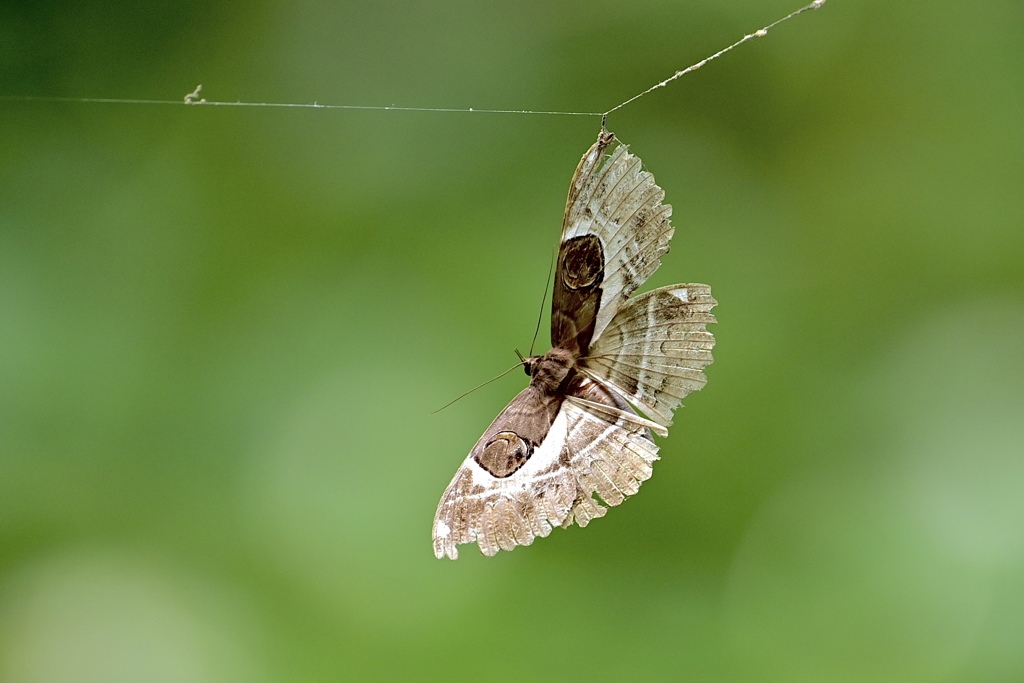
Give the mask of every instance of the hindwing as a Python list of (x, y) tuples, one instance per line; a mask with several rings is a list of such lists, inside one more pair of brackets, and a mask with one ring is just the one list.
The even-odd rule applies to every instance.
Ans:
[(621, 309), (598, 340), (590, 347), (590, 355), (577, 361), (580, 369), (596, 380), (608, 384), (650, 418), (667, 427), (672, 424), (672, 413), (686, 395), (703, 387), (707, 380), (703, 371), (713, 360), (714, 336), (706, 330), (706, 325), (717, 322), (711, 310), (716, 304), (707, 285), (699, 284), (684, 284), (660, 288), (638, 296)]

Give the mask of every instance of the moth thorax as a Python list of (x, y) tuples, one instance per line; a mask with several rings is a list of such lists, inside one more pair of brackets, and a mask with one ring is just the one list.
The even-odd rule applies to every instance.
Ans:
[(575, 359), (572, 353), (564, 349), (553, 348), (543, 356), (530, 358), (527, 362), (532, 380), (530, 384), (549, 394), (556, 393), (575, 368)]

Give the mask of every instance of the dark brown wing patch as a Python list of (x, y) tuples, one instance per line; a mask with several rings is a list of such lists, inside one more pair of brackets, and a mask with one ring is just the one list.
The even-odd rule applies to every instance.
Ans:
[(565, 286), (572, 290), (588, 289), (600, 285), (603, 278), (604, 263), (602, 246), (596, 235), (589, 234), (572, 238), (566, 241), (561, 249), (559, 269), (559, 275)]
[(513, 474), (526, 463), (533, 451), (533, 446), (513, 431), (502, 431), (495, 435), (474, 458), (478, 464), (496, 478), (505, 478)]
[(604, 274), (604, 250), (599, 238), (591, 233), (566, 239), (560, 246), (552, 303), (552, 346), (566, 349), (576, 356), (586, 354), (592, 337), (601, 299)]

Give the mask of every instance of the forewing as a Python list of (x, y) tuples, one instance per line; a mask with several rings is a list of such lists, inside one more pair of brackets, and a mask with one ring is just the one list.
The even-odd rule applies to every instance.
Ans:
[(598, 140), (583, 157), (572, 180), (565, 213), (553, 294), (552, 325), (552, 344), (585, 355), (589, 344), (600, 337), (623, 303), (660, 265), (660, 256), (668, 251), (673, 229), (670, 220), (671, 206), (663, 203), (664, 193), (649, 172), (643, 170), (641, 160), (619, 144), (608, 157), (604, 152), (612, 145), (613, 135), (603, 131)]
[(536, 415), (539, 411), (527, 388), (506, 408), (467, 458), (442, 497), (434, 520), (433, 537), (435, 556), (458, 559), (457, 545), (476, 542), (484, 555), (492, 556), (500, 550), (510, 550), (519, 545), (530, 545), (535, 537), (547, 536), (554, 526), (586, 525), (591, 519), (605, 515), (606, 509), (601, 503), (616, 505), (638, 490), (640, 483), (648, 478), (658, 450), (643, 422), (630, 419), (632, 411), (626, 403), (617, 401), (618, 408), (608, 408), (595, 412), (571, 397), (563, 401), (543, 440), (525, 463), (508, 476), (500, 477), (482, 466), (476, 455), (489, 437), (516, 429), (513, 413)]
[[(546, 536), (552, 527), (563, 523), (574, 501), (576, 487), (569, 472), (559, 461), (567, 430), (565, 417), (559, 410), (559, 404), (547, 400), (531, 385), (522, 391), (499, 415), (473, 448), (444, 493), (438, 506), (433, 527), (434, 555), (458, 559), (457, 544), (477, 542), (484, 555), (492, 556), (500, 549), (510, 550), (517, 545), (529, 545), (536, 536)], [(506, 448), (503, 439), (514, 442), (512, 435), (516, 435), (533, 448), (525, 460), (517, 458), (515, 448)], [(500, 446), (497, 453), (489, 455), (488, 444)]]
[(661, 288), (638, 296), (621, 309), (598, 340), (591, 346), (589, 355), (579, 361), (581, 369), (589, 376), (616, 389), (651, 419), (667, 427), (672, 423), (672, 414), (686, 395), (703, 387), (707, 380), (703, 371), (713, 360), (714, 337), (705, 327), (717, 321), (711, 311), (716, 304), (707, 285), (699, 284), (684, 284)]

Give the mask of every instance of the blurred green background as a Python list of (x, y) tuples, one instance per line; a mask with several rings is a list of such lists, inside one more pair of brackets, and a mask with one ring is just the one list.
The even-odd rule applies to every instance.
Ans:
[[(642, 493), (584, 531), (576, 527), (490, 560), (468, 545), (455, 564), (432, 557), (429, 528), (439, 495), (483, 429), (526, 380), (516, 372), (433, 416), (430, 411), (509, 366), (529, 343), (572, 171), (598, 131), (598, 119), (581, 117), (258, 109), (0, 101), (0, 682), (431, 680), (1024, 681), (1024, 6), (1020, 3), (833, 1), (613, 115), (608, 125), (645, 161), (674, 206), (674, 247), (648, 286), (707, 281), (719, 300), (716, 351), (707, 389), (689, 398)], [(201, 82), (209, 100), (602, 111), (797, 7), (787, 0), (660, 2), (392, 2), (5, 3), (0, 9), (0, 95), (179, 99)]]

